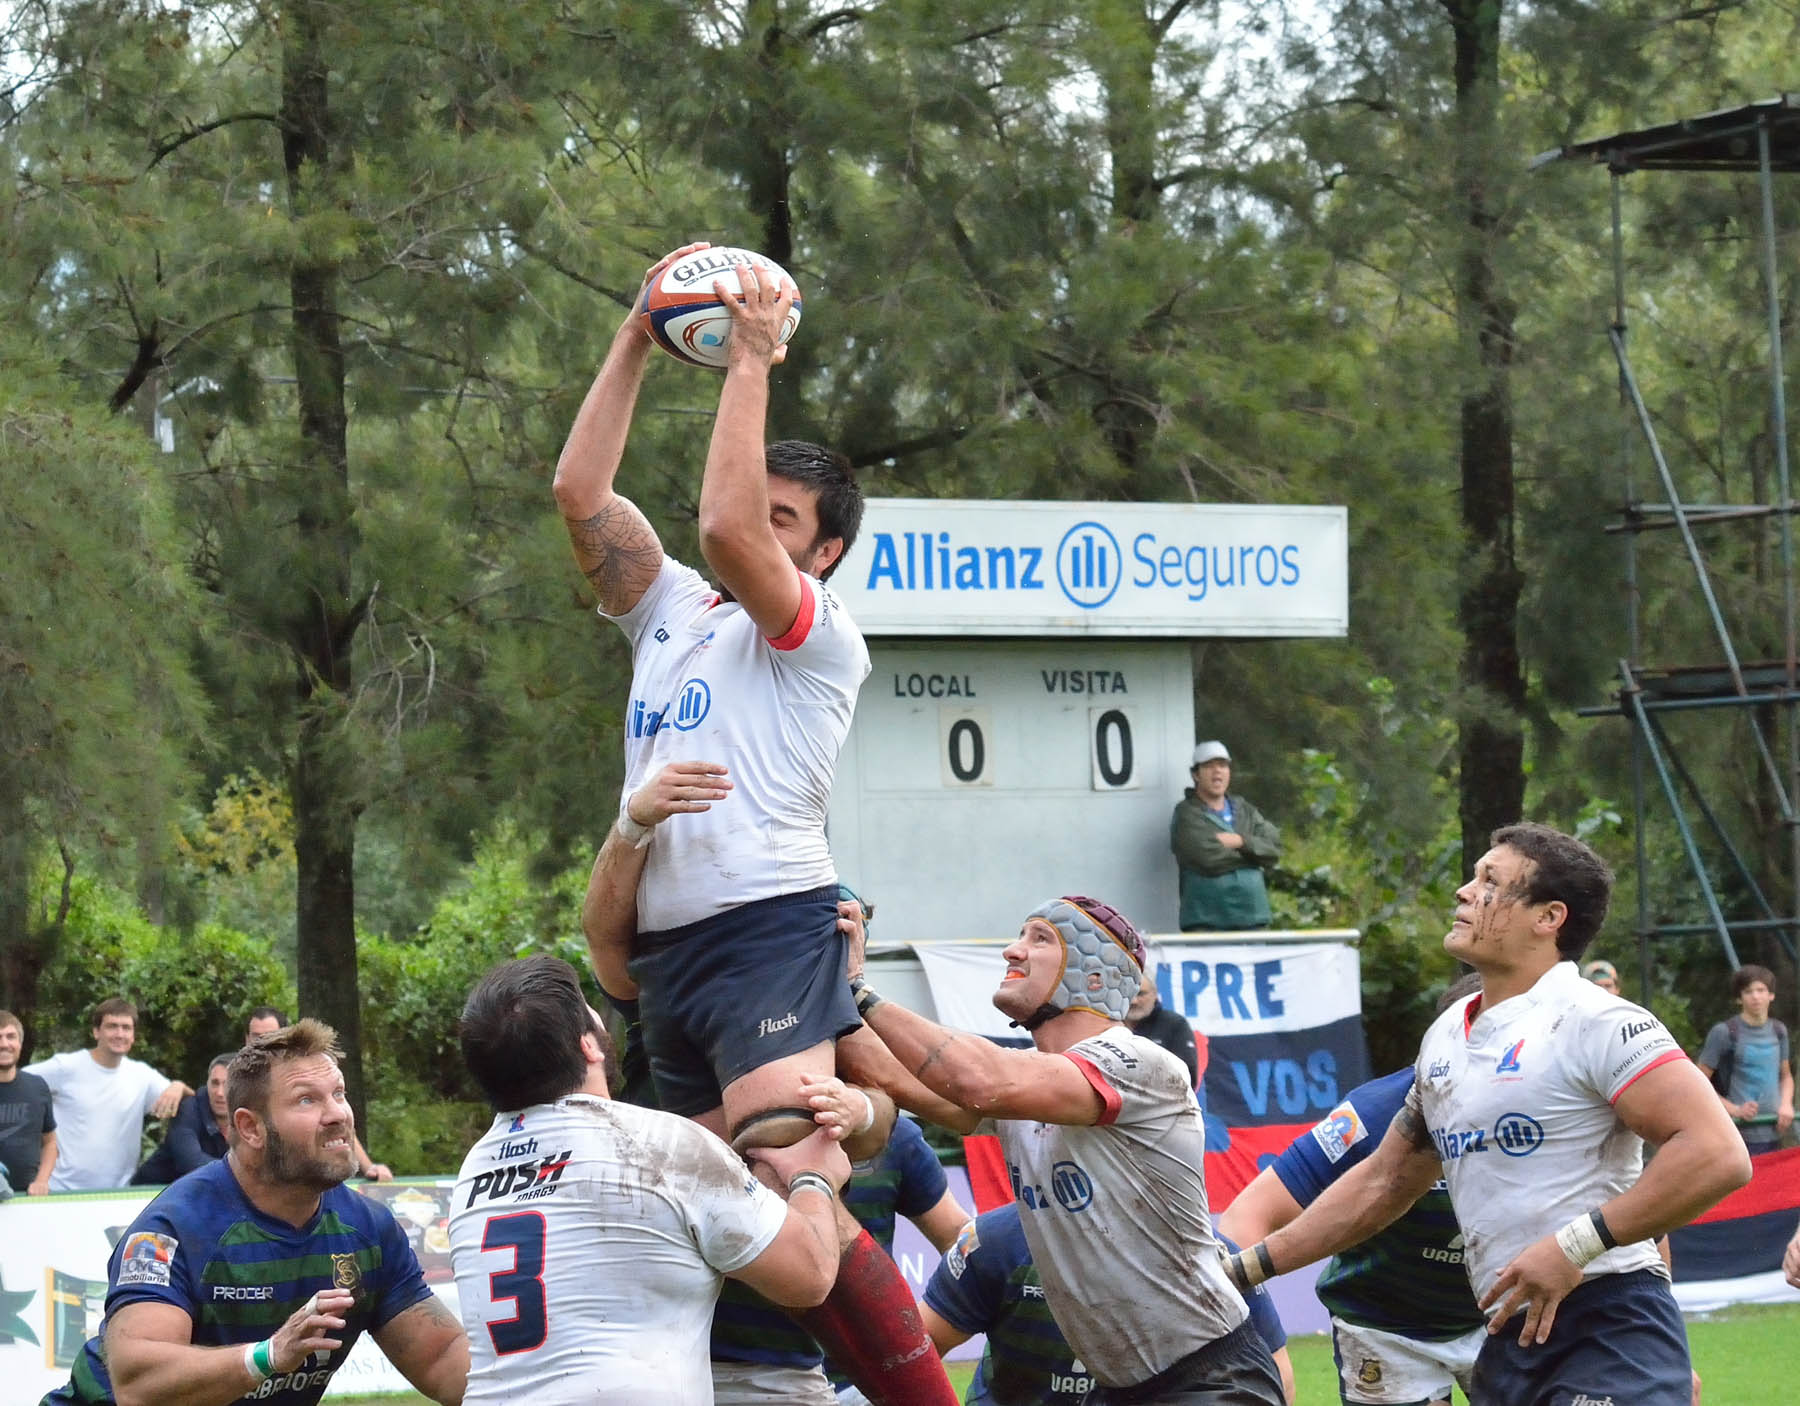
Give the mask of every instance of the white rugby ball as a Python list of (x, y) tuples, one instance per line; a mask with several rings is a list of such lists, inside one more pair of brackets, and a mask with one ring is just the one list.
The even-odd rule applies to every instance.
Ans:
[[(721, 301), (713, 283), (721, 281), (732, 296), (742, 295), (737, 269), (753, 265), (761, 282), (793, 280), (776, 262), (754, 251), (735, 247), (711, 247), (686, 255), (670, 263), (645, 289), (638, 310), (640, 321), (653, 343), (682, 362), (717, 369), (725, 367), (732, 325), (731, 314)], [(801, 319), (801, 300), (798, 294), (782, 326), (781, 343), (789, 342)]]

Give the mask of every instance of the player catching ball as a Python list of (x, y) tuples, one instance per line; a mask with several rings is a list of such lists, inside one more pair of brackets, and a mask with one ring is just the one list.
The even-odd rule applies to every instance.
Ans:
[[(743, 265), (741, 299), (723, 298), (732, 318), (727, 361), (700, 491), (699, 544), (717, 584), (668, 556), (643, 512), (613, 488), (653, 344), (635, 312), (627, 314), (576, 417), (557, 467), (554, 490), (579, 566), (595, 590), (601, 612), (632, 642), (633, 676), (625, 718), (626, 801), (616, 828), (621, 839), (648, 845), (635, 893), (630, 991), (608, 992), (639, 1001), (651, 1072), (662, 1108), (694, 1118), (740, 1147), (789, 1145), (811, 1134), (814, 1110), (796, 1103), (803, 1076), (832, 1077), (836, 1039), (860, 1024), (846, 985), (835, 870), (825, 835), (825, 816), (837, 759), (870, 661), (861, 634), (825, 583), (858, 533), (863, 497), (842, 455), (800, 440), (763, 444), (770, 372), (786, 355), (781, 333), (796, 292), (790, 281), (774, 286)], [(806, 1323), (847, 1366), (865, 1360), (900, 1380), (929, 1362), (924, 1381), (869, 1392), (871, 1398), (924, 1403), (954, 1400), (923, 1334), (913, 1297), (891, 1261), (843, 1212), (844, 1261), (833, 1296)], [(731, 783), (731, 805), (672, 811), (651, 831), (628, 810), (633, 796), (668, 767), (698, 756), (722, 766)], [(696, 243), (675, 251), (647, 273), (646, 285), (670, 262), (707, 248)], [(718, 790), (714, 774), (694, 776), (696, 801)]]

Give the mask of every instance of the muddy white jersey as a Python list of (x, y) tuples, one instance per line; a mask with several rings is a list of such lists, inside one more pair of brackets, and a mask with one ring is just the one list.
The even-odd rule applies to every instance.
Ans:
[(1187, 1069), (1173, 1054), (1122, 1026), (1113, 1026), (1065, 1051), (1103, 1101), (1099, 1123), (1088, 1127), (996, 1119), (991, 1126), (1001, 1142), (1026, 1236), (1052, 1315), (1070, 1346), (1105, 1386), (1135, 1386), (1240, 1325), (1247, 1317), (1246, 1306), (1224, 1271), (1204, 1184), (1205, 1131)]
[[(1528, 991), (1485, 1009), (1478, 995), (1447, 1009), (1429, 1029), (1422, 1044), (1410, 1103), (1426, 1125), (1441, 1157), (1476, 1297), (1484, 1297), (1506, 1265), (1523, 1249), (1622, 1193), (1637, 1181), (1643, 1166), (1643, 1141), (1620, 1121), (1612, 1105), (1635, 1080), (1666, 1062), (1687, 1058), (1665, 1027), (1649, 1012), (1581, 978), (1573, 962), (1559, 962)], [(1587, 1265), (1584, 1277), (1648, 1268), (1665, 1272), (1651, 1240), (1610, 1249)]]
[(722, 1141), (685, 1118), (575, 1094), (556, 1102), (500, 1115), (465, 1157), (450, 1203), (449, 1238), (461, 1314), (472, 1352), (465, 1406), (527, 1401), (548, 1406), (688, 1406), (713, 1402), (707, 1343), (722, 1276), (751, 1263), (774, 1239), (785, 1220), (785, 1206)]
[(694, 922), (753, 901), (808, 891), (837, 882), (825, 834), (825, 821), (835, 768), (870, 661), (861, 633), (828, 586), (801, 572), (802, 604), (792, 628), (780, 638), (767, 638), (740, 604), (725, 601), (696, 571), (665, 556), (658, 576), (631, 610), (614, 618), (633, 644), (634, 677), (624, 727), (626, 794), (672, 761), (706, 761), (726, 764), (734, 789), (707, 812), (674, 815), (657, 827), (638, 886), (638, 924), (641, 931), (660, 931)]

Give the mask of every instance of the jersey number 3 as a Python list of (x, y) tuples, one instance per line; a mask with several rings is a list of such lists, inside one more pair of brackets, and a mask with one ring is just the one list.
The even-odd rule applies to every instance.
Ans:
[(513, 1317), (486, 1324), (496, 1353), (506, 1355), (530, 1351), (544, 1345), (548, 1331), (545, 1287), (542, 1276), (545, 1263), (546, 1223), (541, 1212), (523, 1212), (491, 1217), (485, 1225), (481, 1247), (483, 1251), (511, 1250), (514, 1259), (511, 1268), (490, 1273), (490, 1300), (497, 1305), (509, 1299), (514, 1307)]

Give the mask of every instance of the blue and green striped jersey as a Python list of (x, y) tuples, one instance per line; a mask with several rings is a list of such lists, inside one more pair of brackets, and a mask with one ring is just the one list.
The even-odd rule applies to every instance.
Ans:
[[(191, 1316), (193, 1345), (214, 1347), (252, 1343), (271, 1336), (312, 1294), (335, 1287), (352, 1289), (357, 1294), (338, 1350), (314, 1355), (293, 1372), (278, 1375), (250, 1394), (268, 1406), (313, 1406), (362, 1333), (375, 1330), (431, 1294), (407, 1238), (385, 1206), (340, 1185), (324, 1192), (315, 1215), (300, 1228), (261, 1213), (244, 1195), (227, 1160), (220, 1160), (177, 1180), (141, 1212), (115, 1246), (109, 1265), (106, 1316), (135, 1303), (170, 1304)], [(76, 1357), (70, 1383), (46, 1396), (42, 1406), (105, 1406), (115, 1400), (101, 1350), (106, 1323)]]
[(986, 1346), (966, 1398), (968, 1406), (1077, 1406), (1096, 1383), (1076, 1357), (1053, 1319), (1021, 1226), (1018, 1202), (1009, 1202), (979, 1216), (966, 1227), (929, 1282), (923, 1299), (928, 1308), (962, 1334), (986, 1333)]
[[(1334, 1257), (1316, 1283), (1317, 1297), (1334, 1316), (1354, 1325), (1371, 1327), (1421, 1341), (1446, 1341), (1485, 1325), (1466, 1272), (1461, 1232), (1445, 1184), (1441, 1180), (1397, 1221), (1358, 1245)], [(1303, 1209), (1349, 1169), (1364, 1160), (1379, 1143), (1412, 1086), (1415, 1071), (1410, 1067), (1357, 1087), (1320, 1123), (1296, 1139), (1274, 1164), (1275, 1174)]]

